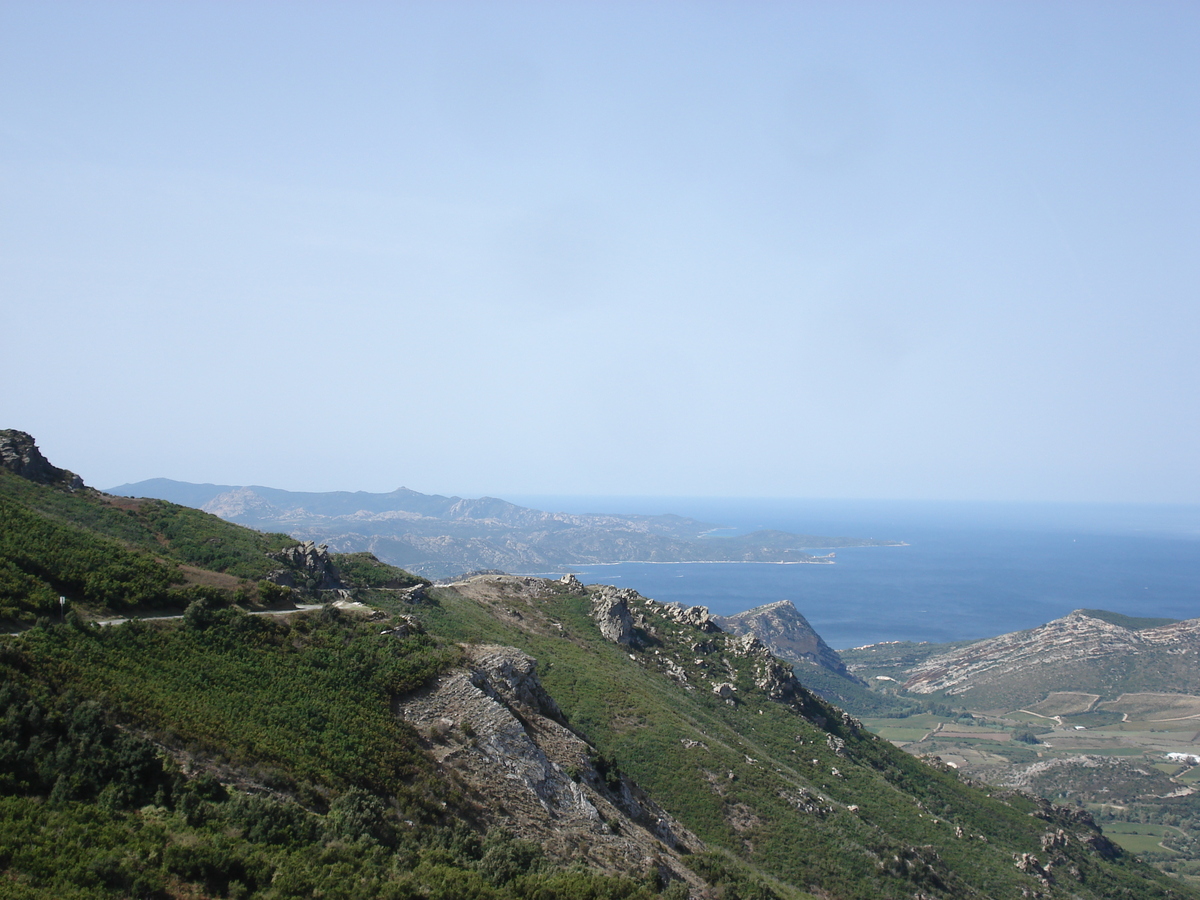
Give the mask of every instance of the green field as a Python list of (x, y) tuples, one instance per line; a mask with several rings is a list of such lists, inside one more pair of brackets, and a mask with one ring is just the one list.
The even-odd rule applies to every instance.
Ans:
[(912, 742), (919, 741), (945, 720), (935, 716), (926, 714), (902, 718), (863, 718), (863, 723), (867, 729), (889, 741), (902, 742)]
[(1152, 853), (1175, 853), (1160, 844), (1164, 836), (1183, 834), (1179, 829), (1170, 826), (1122, 822), (1114, 822), (1103, 825), (1104, 834), (1128, 851), (1139, 854)]

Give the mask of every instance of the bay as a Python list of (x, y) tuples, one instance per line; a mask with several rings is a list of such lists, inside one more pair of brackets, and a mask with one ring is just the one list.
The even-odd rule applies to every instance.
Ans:
[(608, 583), (632, 588), (659, 601), (708, 606), (714, 614), (728, 615), (782, 599), (791, 600), (829, 644), (839, 649), (887, 640), (946, 641), (977, 639), (1037, 626), (1079, 608), (1105, 609), (1133, 616), (1200, 618), (1200, 507), (1183, 505), (940, 503), (933, 502), (668, 498), (524, 497), (513, 502), (563, 512), (677, 513), (727, 527), (717, 534), (738, 534), (768, 527), (798, 533), (902, 540), (907, 546), (836, 549), (835, 565), (736, 563), (628, 563), (579, 567), (573, 570), (586, 583)]

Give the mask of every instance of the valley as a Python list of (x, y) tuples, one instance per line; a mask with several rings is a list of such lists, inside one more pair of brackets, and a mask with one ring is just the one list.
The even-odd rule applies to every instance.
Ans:
[[(866, 726), (906, 751), (939, 758), (968, 776), (993, 784), (1027, 791), (1088, 810), (1118, 844), (1193, 883), (1200, 883), (1200, 710), (1193, 666), (1197, 622), (1141, 621), (1096, 610), (1081, 610), (1041, 628), (971, 644), (941, 645), (886, 644), (841, 651), (851, 671), (895, 697), (922, 697), (941, 710), (916, 715), (865, 717)], [(1055, 689), (1078, 686), (1096, 691)]]

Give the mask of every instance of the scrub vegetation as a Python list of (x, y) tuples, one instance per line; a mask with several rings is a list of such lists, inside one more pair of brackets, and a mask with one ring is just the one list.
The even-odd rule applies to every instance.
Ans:
[[(833, 898), (1180, 897), (1197, 896), (1103, 839), (1088, 817), (1024, 795), (962, 782), (949, 767), (905, 754), (803, 688), (764, 682), (763, 658), (739, 638), (682, 620), (651, 600), (633, 599), (636, 642), (624, 647), (601, 636), (589, 590), (537, 579), (479, 578), (437, 589), (368, 556), (331, 557), (342, 581), (338, 603), (279, 615), (254, 615), (239, 606), (332, 599), (311, 587), (286, 590), (261, 579), (278, 569), (286, 536), (257, 534), (185, 508), (30, 483), (0, 471), (5, 615), (14, 626), (33, 623), (0, 644), (0, 895), (33, 898), (537, 898)], [(672, 879), (656, 863), (625, 872), (590, 868), (578, 858), (550, 857), (509, 817), (483, 807), (435, 744), (400, 715), (408, 701), (461, 667), (470, 644), (509, 644), (536, 658), (538, 677), (570, 729), (591, 747), (586, 764), (614, 795), (642, 789), (705, 845), (683, 857), (693, 882)], [(96, 618), (173, 608), (182, 615), (101, 627)], [(472, 722), (455, 730), (465, 742), (478, 739)], [(595, 823), (607, 835), (627, 826), (613, 821)], [(70, 597), (65, 617), (56, 608), (59, 593)]]

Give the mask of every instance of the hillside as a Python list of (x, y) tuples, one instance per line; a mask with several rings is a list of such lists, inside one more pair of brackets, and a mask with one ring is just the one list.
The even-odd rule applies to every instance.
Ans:
[(897, 700), (894, 696), (870, 689), (864, 681), (849, 670), (839, 653), (831, 648), (789, 600), (783, 600), (757, 607), (732, 616), (713, 618), (724, 631), (738, 635), (754, 634), (777, 657), (795, 665), (798, 677), (807, 688), (830, 702), (859, 716), (892, 714), (924, 706), (919, 701)]
[(948, 645), (889, 643), (843, 651), (851, 669), (900, 700), (922, 699), (935, 714), (919, 712), (904, 717), (868, 719), (871, 728), (915, 753), (936, 754), (972, 777), (1077, 804), (1093, 813), (1113, 839), (1165, 870), (1200, 886), (1200, 708), (1196, 663), (1198, 620), (1179, 621), (1139, 618), (1102, 610), (1080, 610), (1035, 629), (977, 642)]
[[(703, 608), (659, 604), (627, 589), (518, 576), (479, 576), (439, 589), (364, 556), (323, 555), (314, 546), (271, 549), (272, 539), (223, 523), (217, 545), (224, 570), (293, 564), (294, 599), (336, 598), (339, 606), (259, 615), (232, 584), (197, 589), (181, 618), (99, 627), (85, 616), (104, 612), (103, 598), (85, 595), (60, 624), (46, 615), (25, 632), (0, 639), (0, 857), (5, 895), (40, 898), (128, 897), (648, 898), (1081, 898), (1198, 896), (1111, 845), (1085, 813), (963, 782), (946, 766), (907, 755), (813, 694), (756, 638), (725, 633)], [(143, 548), (143, 515), (67, 479), (40, 484), (6, 469), (30, 489), (2, 480), (9, 509), (176, 573), (191, 542), (149, 531), (161, 553)], [(50, 545), (23, 543), (4, 517), (4, 538), (24, 550), (20, 571), (52, 587), (68, 582)], [(342, 586), (324, 589), (306, 565), (315, 558)], [(106, 533), (124, 520), (134, 524), (124, 540)], [(109, 574), (113, 596), (120, 597), (123, 569)], [(193, 521), (167, 504), (167, 521)], [(194, 577), (223, 572), (189, 563)]]
[(1069, 685), (1071, 690), (1096, 694), (1098, 700), (1114, 700), (1126, 692), (1170, 690), (1179, 693), (1200, 693), (1200, 618), (1145, 628), (1130, 628), (1078, 609), (1068, 615), (1037, 628), (984, 640), (932, 656), (904, 672), (903, 687), (916, 694), (942, 693), (974, 707), (1013, 707), (1038, 703), (1050, 693)]
[[(115, 497), (88, 487), (78, 475), (52, 466), (37, 449), (29, 434), (0, 430), (0, 586), (0, 622), (13, 627), (32, 624), (40, 617), (62, 616), (68, 608), (95, 615), (181, 613), (189, 603), (201, 599), (256, 608), (288, 605), (294, 600), (332, 599), (337, 592), (357, 585), (372, 586), (380, 564), (365, 554), (340, 555), (341, 570), (323, 547), (300, 545), (287, 534), (266, 534), (227, 523), (215, 515), (164, 501)], [(415, 585), (422, 580), (406, 573), (394, 587)]]
[(348, 492), (305, 493), (258, 486), (196, 485), (162, 478), (110, 488), (111, 494), (155, 497), (196, 506), (230, 521), (258, 529), (287, 532), (296, 538), (322, 543), (339, 552), (369, 551), (384, 561), (433, 578), (453, 577), (465, 572), (489, 569), (530, 573), (601, 563), (636, 561), (736, 561), (832, 563), (830, 558), (805, 552), (815, 548), (886, 545), (896, 542), (767, 531), (737, 536), (714, 536), (716, 525), (673, 515), (591, 515), (545, 512), (491, 498), (469, 499), (424, 494), (404, 488), (388, 493)]

